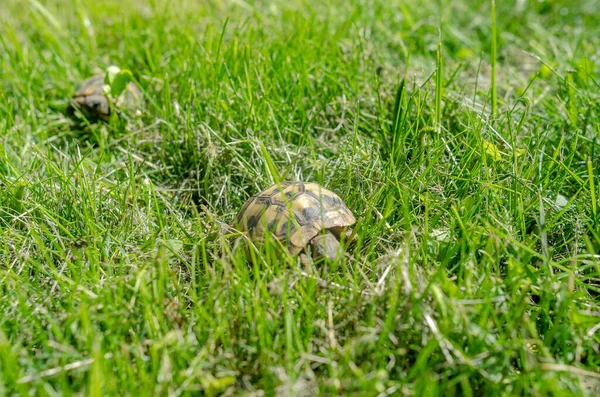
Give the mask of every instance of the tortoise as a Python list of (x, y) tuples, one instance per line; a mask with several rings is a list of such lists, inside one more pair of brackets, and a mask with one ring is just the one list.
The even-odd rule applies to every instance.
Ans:
[(274, 185), (250, 198), (244, 203), (234, 222), (234, 226), (241, 232), (245, 234), (255, 243), (263, 243), (267, 232), (271, 234), (293, 257), (300, 254), (300, 258), (304, 263), (310, 255), (314, 261), (320, 261), (326, 258), (333, 261), (341, 251), (340, 241), (343, 236), (350, 237), (352, 231), (347, 228), (356, 222), (354, 215), (337, 194), (315, 183), (295, 182), (283, 182)]
[[(96, 74), (83, 81), (71, 101), (71, 112), (76, 108), (80, 110), (87, 118), (94, 119), (100, 119), (107, 121), (110, 119), (111, 109), (108, 98), (104, 92), (105, 80), (104, 74)], [(126, 87), (116, 100), (115, 106), (119, 109), (133, 109), (139, 106), (141, 102), (142, 95), (140, 90), (133, 82), (129, 82)]]

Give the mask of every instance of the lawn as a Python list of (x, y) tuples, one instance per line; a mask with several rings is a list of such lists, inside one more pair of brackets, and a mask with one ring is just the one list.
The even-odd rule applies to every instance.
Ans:
[[(389, 1), (265, 1), (3, 0), (0, 9), (0, 395), (267, 395), (564, 396), (600, 394), (600, 7), (598, 0), (517, 0), (492, 2), (487, 0)], [(259, 254), (256, 262), (247, 261), (237, 233), (228, 226), (247, 198), (283, 180), (316, 182), (338, 194), (356, 216), (356, 241), (347, 247), (345, 258), (336, 263), (303, 265), (297, 257)], [(66, 105), (82, 80), (114, 64), (131, 71), (144, 96), (144, 107), (107, 122), (78, 122), (66, 116)]]

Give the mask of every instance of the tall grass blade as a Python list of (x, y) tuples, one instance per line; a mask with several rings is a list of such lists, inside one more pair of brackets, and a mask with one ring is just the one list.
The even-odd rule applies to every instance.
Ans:
[(498, 112), (497, 97), (496, 69), (497, 59), (497, 28), (496, 13), (495, 0), (492, 0), (492, 32), (491, 65), (491, 69), (492, 109), (492, 115), (494, 118), (497, 117)]
[(404, 124), (405, 116), (405, 107), (404, 105), (406, 97), (406, 78), (403, 78), (396, 92), (392, 124), (391, 158), (395, 160), (397, 153), (400, 153), (402, 148), (400, 146), (400, 132)]
[(436, 65), (437, 63), (436, 80), (435, 105), (435, 128), (439, 135), (441, 132), (441, 109), (442, 87), (443, 61), (442, 56), (442, 25), (440, 25), (439, 32), (439, 38), (437, 46), (437, 58)]

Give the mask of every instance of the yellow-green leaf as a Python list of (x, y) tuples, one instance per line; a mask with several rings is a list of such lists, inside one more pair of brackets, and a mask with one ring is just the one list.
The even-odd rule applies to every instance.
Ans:
[(552, 70), (547, 65), (543, 64), (540, 68), (538, 72), (541, 78), (547, 78), (552, 74)]
[(200, 382), (204, 391), (205, 395), (211, 397), (220, 394), (223, 390), (232, 385), (235, 384), (236, 380), (233, 376), (227, 376), (219, 378), (216, 378), (210, 375), (200, 377)]
[(125, 90), (129, 82), (133, 81), (133, 75), (130, 70), (125, 69), (121, 69), (114, 77), (112, 81), (111, 88), (111, 95), (116, 98)]
[(484, 139), (483, 143), (483, 147), (487, 155), (494, 161), (498, 161), (502, 159), (502, 156), (500, 151), (497, 147), (497, 146), (490, 142)]

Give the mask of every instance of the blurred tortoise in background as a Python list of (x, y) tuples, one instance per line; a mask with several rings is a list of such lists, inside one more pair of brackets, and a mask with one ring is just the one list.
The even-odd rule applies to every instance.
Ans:
[[(111, 89), (110, 85), (106, 84), (105, 74), (101, 73), (93, 76), (83, 81), (71, 101), (69, 109), (69, 114), (74, 114), (74, 109), (79, 109), (87, 119), (101, 119), (107, 122), (110, 118), (111, 112), (111, 108), (134, 110), (142, 105), (142, 94), (138, 87), (131, 81), (128, 82), (122, 91), (114, 101), (114, 106), (110, 106), (111, 97), (107, 95)], [(109, 67), (108, 78), (111, 82), (115, 74), (120, 72), (120, 69), (110, 71)]]
[(247, 200), (236, 217), (234, 225), (239, 231), (244, 233), (255, 243), (259, 244), (264, 242), (265, 234), (270, 233), (293, 256), (300, 254), (303, 262), (307, 260), (306, 254), (312, 255), (313, 260), (318, 261), (327, 258), (333, 261), (338, 255), (343, 253), (340, 243), (343, 234), (348, 238), (352, 232), (347, 228), (355, 223), (355, 217), (338, 195), (315, 183), (291, 182), (283, 182), (272, 186)]

